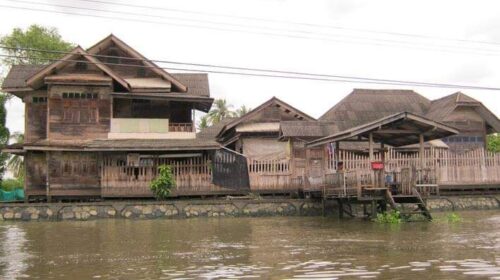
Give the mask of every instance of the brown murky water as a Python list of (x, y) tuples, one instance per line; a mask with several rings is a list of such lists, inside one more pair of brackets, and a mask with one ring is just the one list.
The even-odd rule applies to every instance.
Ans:
[(355, 220), (340, 221), (332, 218), (310, 217), (238, 218), (169, 220), (107, 220), (80, 222), (52, 222), (0, 223), (0, 279), (32, 278), (37, 279), (227, 279), (251, 278), (278, 279), (500, 279), (500, 211), (459, 213), (463, 218), (463, 222), (451, 224), (438, 217), (436, 221), (404, 224), (390, 226)]

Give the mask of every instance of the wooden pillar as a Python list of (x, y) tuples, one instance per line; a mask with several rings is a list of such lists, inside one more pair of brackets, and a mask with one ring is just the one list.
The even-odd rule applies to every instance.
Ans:
[(419, 134), (419, 150), (420, 168), (424, 169), (424, 136), (423, 134)]
[(385, 164), (386, 166), (385, 157), (385, 146), (383, 142), (382, 141), (380, 146), (381, 148), (381, 161), (383, 165), (383, 167), (381, 171), (380, 172), (380, 185), (381, 187), (385, 187), (385, 171), (386, 169)]
[(336, 165), (335, 167), (334, 167), (337, 172), (338, 170), (338, 165), (340, 161), (340, 144), (337, 140), (337, 142), (335, 142), (335, 161), (334, 161)]
[(374, 159), (373, 142), (373, 135), (371, 132), (369, 135), (369, 157), (370, 161), (373, 161)]
[(46, 177), (46, 194), (47, 202), (51, 203), (50, 186), (50, 168), (49, 164), (50, 160), (50, 153), (48, 150), (46, 153), (46, 164), (47, 168)]

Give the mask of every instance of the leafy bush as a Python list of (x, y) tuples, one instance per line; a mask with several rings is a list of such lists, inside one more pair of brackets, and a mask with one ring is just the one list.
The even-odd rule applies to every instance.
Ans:
[(3, 179), (0, 184), (0, 188), (5, 191), (12, 191), (16, 189), (22, 188), (24, 187), (24, 183), (23, 179)]
[(492, 152), (500, 152), (500, 134), (492, 134), (487, 136), (487, 149)]
[(151, 182), (150, 187), (157, 199), (163, 199), (167, 198), (170, 194), (173, 187), (175, 187), (175, 182), (172, 171), (171, 167), (168, 165), (162, 165), (158, 167), (159, 175)]
[(389, 224), (400, 224), (402, 221), (401, 215), (400, 215), (399, 211), (387, 211), (389, 212), (379, 213), (378, 213), (376, 219), (375, 217), (375, 221), (378, 223)]

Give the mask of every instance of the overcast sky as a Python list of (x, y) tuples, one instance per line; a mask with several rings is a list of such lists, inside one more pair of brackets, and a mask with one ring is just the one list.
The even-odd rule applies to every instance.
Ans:
[[(148, 14), (152, 17), (111, 14), (97, 11), (85, 11), (0, 0), (0, 5), (18, 6), (65, 12), (71, 12), (166, 22), (162, 24), (138, 22), (21, 10), (1, 7), (0, 34), (6, 34), (16, 27), (24, 28), (34, 24), (56, 27), (64, 39), (87, 48), (112, 32), (150, 59), (225, 65), (378, 78), (500, 87), (500, 3), (496, 1), (419, 1), (328, 0), (301, 1), (281, 0), (211, 1), (203, 0), (163, 1), (157, 0), (143, 1), (105, 0), (117, 3), (127, 3), (201, 12), (205, 14), (189, 14), (157, 9), (134, 8), (81, 1), (53, 1), (31, 0), (40, 3), (77, 6), (97, 9)], [(500, 112), (500, 96), (498, 91), (427, 88), (296, 80), (272, 78), (209, 74), (211, 94), (215, 98), (225, 98), (236, 107), (244, 104), (254, 108), (274, 95), (317, 118), (355, 88), (411, 88), (432, 100), (460, 90), (484, 103), (498, 116)], [(21, 101), (15, 100), (8, 103), (8, 125), (11, 131), (23, 131), (24, 112)], [(399, 33), (409, 33), (442, 38), (455, 38), (477, 41), (499, 42), (496, 44), (487, 44), (390, 35), (357, 31), (352, 29)], [(244, 20), (240, 17), (269, 19), (281, 22)], [(241, 31), (214, 30), (209, 28), (239, 29)], [(225, 22), (225, 25), (210, 24), (205, 21)], [(235, 25), (255, 26), (243, 30)], [(302, 22), (310, 25), (298, 25), (290, 22)], [(330, 28), (331, 26), (342, 27), (347, 29)], [(219, 14), (232, 15), (225, 18)]]

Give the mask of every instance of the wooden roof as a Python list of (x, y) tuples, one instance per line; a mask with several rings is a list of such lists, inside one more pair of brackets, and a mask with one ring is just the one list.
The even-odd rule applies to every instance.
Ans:
[(347, 96), (318, 119), (321, 121), (335, 121), (340, 130), (343, 130), (363, 124), (379, 119), (383, 117), (402, 112), (410, 112), (419, 115), (425, 115), (427, 109), (430, 104), (429, 100), (417, 93), (411, 90), (392, 90), (354, 89), (352, 93)]
[[(311, 121), (315, 121), (316, 119), (290, 105), (275, 97), (273, 97), (262, 104), (241, 117), (234, 120), (225, 125), (223, 129), (219, 133), (218, 137), (222, 136), (225, 132), (230, 130), (243, 123), (248, 122), (252, 122), (252, 119), (268, 108), (278, 108), (284, 112), (297, 120)], [(264, 120), (260, 122), (269, 122), (269, 120)], [(253, 122), (258, 122), (257, 120)]]
[(425, 141), (443, 138), (451, 135), (458, 134), (457, 130), (451, 127), (408, 112), (404, 112), (395, 114), (346, 130), (309, 142), (306, 146), (311, 147), (322, 145), (330, 142), (347, 141), (347, 140), (354, 141), (367, 139), (372, 132), (374, 141), (397, 147), (419, 143), (419, 135), (423, 134)]
[(339, 132), (339, 128), (337, 126), (335, 122), (308, 121), (282, 121), (280, 124), (280, 138), (284, 139), (285, 138), (295, 137), (314, 138), (324, 137), (330, 135), (334, 133)]
[(161, 77), (170, 82), (181, 92), (187, 92), (187, 87), (178, 80), (173, 76), (138, 52), (113, 34), (111, 34), (106, 37), (87, 50), (89, 54), (94, 55), (111, 44), (113, 44), (118, 47), (132, 57), (138, 59), (142, 60), (142, 63), (150, 69)]
[(125, 88), (129, 90), (129, 87), (125, 80), (115, 73), (106, 65), (101, 62), (94, 57), (88, 55), (88, 53), (79, 46), (77, 46), (69, 53), (59, 60), (46, 66), (40, 70), (26, 80), (26, 84), (30, 87), (34, 89), (38, 89), (44, 85), (44, 80), (46, 77), (63, 68), (70, 63), (82, 57), (94, 65), (109, 76), (111, 77), (118, 83)]
[[(51, 150), (74, 151), (174, 151), (197, 150), (211, 150), (220, 148), (220, 145), (216, 141), (205, 139), (195, 138), (197, 139), (110, 139), (88, 140), (77, 141), (73, 140), (40, 140), (35, 142), (23, 144), (23, 150)], [(11, 148), (19, 149), (19, 145)], [(7, 145), (6, 149), (10, 149), (11, 147)]]

